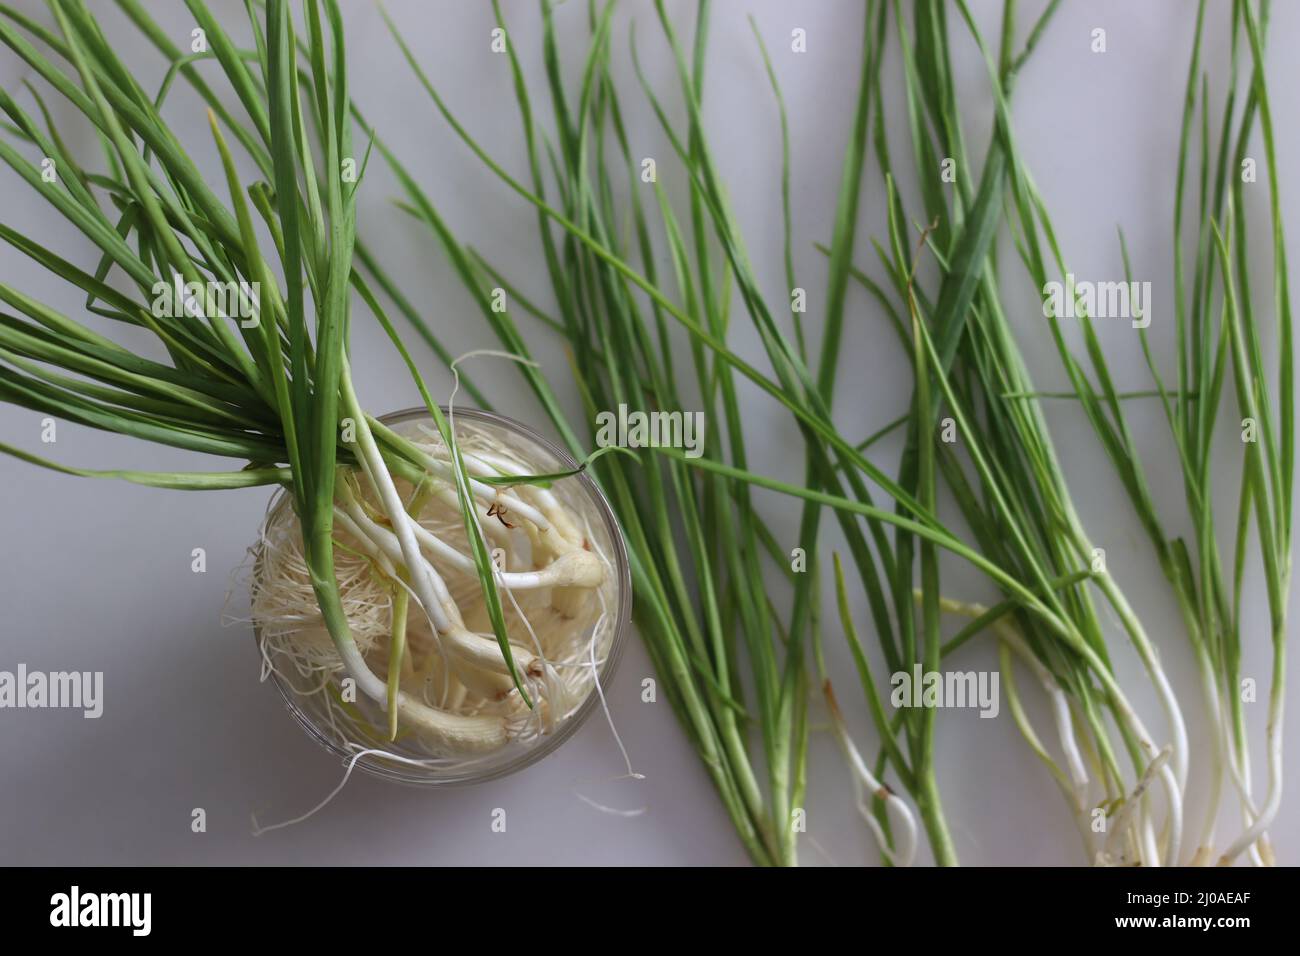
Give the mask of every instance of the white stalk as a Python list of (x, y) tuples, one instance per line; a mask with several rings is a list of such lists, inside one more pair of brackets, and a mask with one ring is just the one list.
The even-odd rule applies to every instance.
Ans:
[[(603, 579), (603, 568), (598, 558), (586, 551), (576, 550), (562, 555), (550, 564), (538, 570), (525, 572), (497, 571), (497, 581), (508, 590), (526, 590), (543, 588), (576, 586), (589, 588), (598, 586)], [(476, 567), (472, 557), (459, 551), (439, 538), (418, 522), (414, 530), (416, 538), (426, 550), (459, 570), (472, 573)]]
[[(834, 732), (849, 765), (857, 798), (856, 808), (870, 829), (882, 854), (895, 866), (906, 867), (912, 865), (917, 845), (917, 823), (913, 814), (905, 801), (875, 777), (850, 737), (832, 690), (831, 684), (828, 679), (823, 686)], [(871, 810), (868, 796), (882, 798), (892, 827), (901, 829), (906, 838), (897, 850), (890, 849), (884, 832)]]
[[(399, 691), (397, 697), (398, 712), (405, 724), (424, 732), (428, 738), (458, 752), (469, 753), (486, 753), (497, 749), (507, 743), (511, 738), (504, 718), (491, 716), (466, 716), (432, 708), (405, 691)], [(380, 684), (386, 695), (386, 687), (381, 680)]]
[(359, 403), (350, 379), (350, 368), (345, 356), (341, 384), (341, 392), (346, 409), (354, 421), (356, 441), (353, 446), (359, 453), (359, 458), (398, 539), (403, 559), (411, 579), (411, 585), (426, 610), (441, 604), (430, 576), (435, 573), (423, 559), (411, 528), (413, 522), (408, 514), (370, 430), (366, 417)]
[[(1027, 647), (1018, 631), (1002, 617), (993, 623), (993, 629), (1006, 646), (1026, 663), (1040, 683), (1050, 702), (1058, 739), (1068, 771), (1071, 787), (1061, 786), (1090, 860), (1093, 855), (1093, 837), (1086, 814), (1087, 793), (1089, 778), (1078, 744), (1068, 698), (1053, 675)], [(945, 612), (977, 620), (989, 609), (978, 602), (966, 602), (940, 597), (940, 607)], [(1030, 745), (1049, 766), (1059, 771), (1038, 740), (1032, 728), (1026, 723), (1021, 729)], [(919, 605), (922, 593), (918, 588), (913, 594)], [(1011, 666), (1008, 658), (1005, 666)]]
[[(369, 553), (384, 558), (383, 570), (395, 579), (401, 581), (394, 565), (406, 563), (397, 538), (391, 532), (375, 523), (360, 507), (349, 491), (339, 495), (344, 504), (335, 506), (335, 517), (346, 520), (343, 526), (363, 543)], [(450, 632), (459, 621), (459, 614), (441, 577), (437, 576), (434, 586), (436, 601), (428, 606), (420, 599), (421, 607), (429, 616), (438, 633)]]
[[(435, 638), (446, 652), (462, 662), (507, 676), (508, 668), (498, 645), (494, 639), (478, 635), (466, 629), (460, 612), (441, 577), (420, 555), (418, 561), (427, 568), (430, 585), (434, 591), (435, 602), (429, 605), (417, 594), (435, 629)], [(397, 536), (368, 517), (354, 499), (345, 499), (344, 510), (357, 530), (391, 561), (406, 564), (406, 555)], [(534, 677), (540, 670), (540, 663), (528, 650), (518, 649), (513, 652), (517, 666)]]
[[(1086, 810), (1087, 775), (1080, 764), (1079, 773), (1072, 767), (1068, 779), (1042, 744), (1020, 706), (1012, 657), (1013, 652), (1025, 658), (1037, 673), (1032, 656), (1024, 657), (1026, 650), (1004, 636), (1000, 643), (999, 659), (1013, 719), (1031, 749), (1050, 770), (1069, 807), (1085, 849), (1085, 859), (1092, 861), (1097, 856)], [(1068, 742), (1067, 751), (1071, 750), (1078, 755), (1072, 727), (1062, 735)], [(1059, 693), (1060, 689), (1053, 678), (1043, 685), (1050, 695), (1053, 689)], [(1067, 762), (1071, 760), (1067, 752)]]
[[(1086, 790), (1089, 778), (1076, 740), (1067, 696), (1051, 673), (1025, 645), (1019, 633), (1000, 617), (993, 625), (994, 630), (1032, 670), (1048, 696), (1051, 705), (1058, 738), (1077, 796), (1081, 799)], [(976, 619), (987, 612), (988, 608), (977, 602), (962, 602), (940, 597), (940, 607), (945, 612)], [(917, 589), (913, 594), (919, 603), (922, 593)]]
[[(1048, 696), (1058, 739), (1072, 786), (1072, 792), (1066, 792), (1067, 799), (1084, 843), (1090, 854), (1093, 845), (1091, 833), (1085, 811), (1089, 778), (1085, 762), (1079, 749), (1067, 695), (1051, 673), (1024, 643), (1023, 637), (1001, 617), (993, 625), (994, 631), (1030, 668)], [(988, 608), (977, 602), (962, 602), (940, 597), (940, 605), (943, 611), (975, 619), (987, 612)], [(1038, 746), (1035, 735), (1030, 741), (1031, 747)], [(914, 594), (919, 603), (922, 596), (918, 589)], [(1033, 729), (1025, 728), (1031, 734)]]
[[(399, 713), (403, 719), (420, 728), (433, 739), (448, 747), (467, 752), (488, 752), (501, 746), (509, 740), (505, 721), (498, 717), (483, 716), (479, 717), (463, 716), (432, 708), (403, 691), (399, 691), (397, 702)], [(346, 671), (356, 683), (358, 689), (386, 709), (388, 692), (386, 683), (372, 672), (354, 641), (349, 641), (337, 646)]]
[[(1025, 646), (1019, 634), (999, 620), (996, 630), (1021, 659), (1025, 661), (1034, 673), (1048, 696), (1051, 706), (1059, 743), (1078, 799), (1082, 802), (1088, 785), (1089, 779), (1077, 742), (1067, 696), (1051, 673)], [(975, 613), (976, 617), (985, 612), (982, 608)]]
[(1158, 655), (1146, 635), (1144, 630), (1123, 594), (1114, 583), (1109, 572), (1100, 572), (1096, 577), (1102, 589), (1119, 615), (1134, 644), (1137, 651), (1155, 686), (1173, 738), (1171, 759), (1180, 793), (1185, 792), (1187, 773), (1187, 756), (1189, 749), (1186, 726), (1170, 682), (1158, 659)]
[(1224, 769), (1223, 746), (1225, 731), (1223, 724), (1223, 713), (1210, 662), (1203, 646), (1197, 643), (1197, 661), (1207, 713), (1211, 725), (1210, 758), (1211, 792), (1196, 851), (1192, 860), (1192, 865), (1203, 865), (1207, 863), (1212, 852), (1223, 786)]
[[(1171, 751), (1176, 753), (1180, 739), (1182, 748), (1186, 750), (1186, 733), (1178, 705), (1141, 629), (1124, 599), (1103, 574), (1099, 576), (1109, 593), (1140, 651), (1145, 646), (1148, 652), (1143, 656), (1159, 692), (1162, 686), (1161, 697), (1175, 737), (1175, 746), (1157, 752), (1145, 727), (1111, 675), (1097, 661), (1094, 668), (1114, 698), (1119, 714), (1130, 727), (1150, 761), (1144, 777), (1157, 770), (1167, 795), (1169, 814), (1169, 840), (1165, 856), (1166, 864), (1173, 865), (1178, 858), (1183, 821), (1182, 788), (1175, 773), (1166, 765)], [(1152, 827), (1146, 813), (1141, 812), (1138, 824), (1144, 853), (1155, 863), (1160, 860)], [(941, 599), (941, 606), (947, 610), (968, 615), (979, 605), (964, 605), (959, 602)], [(1078, 767), (1072, 769), (1072, 778), (1076, 769), (1086, 777), (1080, 757)], [(976, 617), (985, 612), (982, 607), (972, 615)], [(1070, 741), (1074, 737), (1070, 729)]]
[[(1173, 738), (1167, 759), (1174, 765), (1172, 771), (1165, 761), (1160, 762), (1160, 778), (1167, 792), (1169, 817), (1168, 840), (1165, 856), (1166, 865), (1176, 865), (1181, 847), (1183, 819), (1183, 795), (1186, 783), (1186, 756), (1188, 749), (1186, 727), (1173, 690), (1153, 648), (1135, 614), (1109, 574), (1103, 571), (1094, 576), (1128, 632), (1156, 690)], [(1126, 720), (1134, 731), (1141, 749), (1154, 762), (1158, 754), (1151, 737), (1111, 675), (1098, 661), (1094, 668), (1111, 691)], [(1143, 831), (1148, 854), (1154, 841), (1148, 818)], [(1152, 763), (1144, 776), (1150, 772)]]
[(1283, 696), (1275, 685), (1270, 696), (1270, 708), (1267, 730), (1268, 787), (1263, 805), (1257, 818), (1225, 851), (1220, 860), (1220, 865), (1229, 865), (1246, 849), (1255, 845), (1265, 834), (1278, 814), (1282, 795), (1283, 736), (1282, 732)]
[[(481, 502), (476, 500), (470, 503), (481, 530), (497, 546), (509, 549), (512, 543), (511, 532), (495, 515), (489, 515)], [(453, 486), (439, 485), (432, 490), (433, 497), (454, 511), (459, 511), (460, 507), (459, 494)]]
[(1132, 791), (1126, 798), (1111, 825), (1102, 856), (1105, 861), (1123, 862), (1125, 857), (1122, 853), (1117, 857), (1115, 852), (1116, 844), (1126, 838), (1131, 826), (1137, 836), (1140, 859), (1143, 865), (1159, 865), (1160, 857), (1149, 820), (1144, 820), (1141, 806), (1153, 781), (1157, 775), (1163, 776), (1167, 774), (1172, 777), (1167, 764), (1170, 754), (1170, 748), (1166, 747), (1150, 763)]
[[(1183, 819), (1182, 791), (1174, 773), (1168, 765), (1172, 750), (1171, 745), (1157, 751), (1147, 730), (1114, 678), (1099, 661), (1094, 661), (1093, 669), (1104, 688), (1112, 697), (1117, 711), (1117, 716), (1129, 727), (1136, 739), (1140, 748), (1150, 761), (1142, 776), (1145, 780), (1158, 768), (1160, 778), (1166, 792), (1169, 812), (1169, 841), (1165, 858), (1167, 862), (1177, 859), (1180, 848)], [(1149, 852), (1154, 843), (1154, 833), (1144, 812), (1142, 828), (1143, 840)], [(1159, 860), (1158, 852), (1153, 858)]]
[[(497, 486), (473, 478), (473, 470), (469, 468), (469, 456), (462, 451), (462, 458), (466, 461), (467, 471), (471, 473), (467, 481), (475, 498), (503, 506), (506, 513), (515, 513), (521, 518), (532, 522), (544, 531), (549, 529), (550, 523), (542, 513), (509, 492), (500, 490)], [(455, 472), (450, 462), (440, 460), (425, 452), (420, 452), (421, 464), (427, 471), (455, 486)], [(422, 425), (420, 429), (441, 440), (440, 432)], [(477, 471), (482, 476), (489, 476), (494, 473), (489, 469)]]
[[(553, 530), (576, 547), (581, 547), (582, 536), (570, 520), (563, 505), (550, 490), (534, 485), (524, 485), (512, 490), (535, 501)], [(464, 456), (468, 467), (472, 465), (475, 472), (484, 476), (497, 474), (511, 476), (524, 475), (526, 471), (506, 457), (492, 452), (479, 451)], [(547, 527), (540, 527), (543, 532), (547, 531)]]
[[(397, 537), (413, 591), (426, 611), (440, 605), (433, 577), (437, 575), (422, 555), (412, 529), (414, 522), (407, 513), (373, 437), (352, 385), (349, 366), (345, 357), (340, 388), (345, 407), (354, 420), (356, 440), (354, 445), (364, 469), (377, 493)], [(461, 617), (457, 611), (450, 630), (438, 636), (446, 638), (445, 650), (481, 667), (506, 671), (507, 666), (499, 648), (495, 644), (454, 626)], [(517, 660), (520, 668), (531, 672), (535, 664), (531, 659)], [(378, 684), (386, 700), (387, 686), (376, 678)]]

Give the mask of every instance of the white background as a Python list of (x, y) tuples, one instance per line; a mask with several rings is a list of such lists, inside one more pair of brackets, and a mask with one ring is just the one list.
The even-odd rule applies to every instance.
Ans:
[[(623, 768), (608, 726), (597, 714), (555, 755), (516, 776), (468, 789), (412, 790), (358, 776), (310, 822), (254, 839), (249, 815), (270, 823), (308, 810), (338, 783), (343, 769), (290, 722), (273, 687), (257, 683), (258, 661), (248, 629), (221, 621), (244, 613), (245, 595), (232, 581), (269, 495), (265, 490), (195, 494), (57, 476), (8, 459), (0, 460), (0, 668), (104, 670), (104, 718), (49, 711), (0, 711), (0, 862), (20, 864), (195, 863), (476, 863), (741, 864), (747, 860), (699, 762), (665, 703), (641, 703), (640, 681), (653, 672), (634, 637), (608, 694), (615, 720), (643, 782), (610, 782)], [(1173, 174), (1194, 3), (1066, 2), (1025, 71), (1013, 104), (1017, 133), (1076, 275), (1119, 278), (1116, 225), (1126, 230), (1137, 278), (1154, 283), (1153, 335), (1170, 370)], [(796, 265), (817, 328), (826, 265), (811, 243), (828, 240), (857, 79), (861, 9), (857, 2), (784, 3), (750, 1), (716, 4), (705, 106), (714, 148), (770, 303), (784, 300), (776, 113), (745, 14), (754, 13), (789, 101), (793, 144)], [(547, 288), (532, 210), (493, 180), (436, 116), (369, 2), (345, 2), (353, 96), (462, 235), (543, 303)], [(1064, 803), (1003, 709), (1002, 719), (980, 721), (972, 710), (940, 714), (937, 759), (948, 818), (963, 863), (1083, 863)], [(1194, 674), (1168, 590), (1114, 475), (1077, 407), (1057, 401), (1047, 414), (1081, 514), (1158, 645), (1183, 703), (1193, 741), (1205, 739)], [(506, 59), (490, 53), (488, 4), (392, 0), (390, 10), (434, 81), (469, 128), (514, 173), (526, 171)], [(430, 238), (389, 204), (397, 189), (374, 161), (361, 196), (360, 227), (454, 353), (496, 345)], [(902, 412), (910, 389), (905, 363), (877, 308), (855, 289), (844, 341), (836, 416), (846, 436), (867, 435)], [(682, 114), (670, 59), (650, 3), (628, 1), (614, 18), (614, 66), (636, 154), (659, 157), (660, 175), (681, 205), (683, 180), (639, 92), (626, 52), (629, 21), (635, 19), (642, 63), (677, 122)], [(849, 779), (815, 703), (804, 863), (874, 863), (870, 838), (852, 809)], [(39, 415), (0, 407), (0, 439), (86, 467), (217, 468), (213, 462), (61, 423), (55, 446), (41, 446)], [(1300, 68), (1289, 45), (1300, 25), (1300, 6), (1275, 5), (1269, 67), (1286, 217), (1296, 244), (1300, 126), (1293, 121)], [(362, 401), (376, 413), (418, 404), (418, 395), (374, 323), (358, 307), (354, 320), (355, 365)], [(752, 391), (743, 394), (755, 470), (797, 481), (803, 460), (789, 415)], [(1066, 387), (1039, 308), (1008, 247), (1006, 304), (1039, 387)], [(0, 174), (0, 217), (88, 267), (98, 257), (6, 170)], [(1155, 403), (1129, 407), (1169, 529), (1184, 531), (1181, 479)], [(969, 155), (981, 158), (991, 122), (984, 69), (955, 10), (951, 16)], [(507, 17), (541, 115), (548, 115), (535, 3), (506, 3)], [(0, 278), (81, 318), (81, 299), (7, 248), (0, 252)], [(104, 31), (150, 88), (163, 74), (159, 59), (109, 3), (102, 2)], [(499, 410), (549, 432), (544, 416), (510, 369), (481, 367)], [(179, 83), (165, 114), (218, 183), (202, 112)], [(828, 626), (830, 660), (856, 735), (874, 752), (875, 743), (837, 627)], [(1244, 672), (1266, 685), (1268, 669), (1263, 591), (1249, 589)], [(881, 179), (873, 164), (865, 176), (857, 263), (878, 275), (866, 237), (884, 235)], [(895, 162), (908, 167), (900, 66), (892, 41), (883, 79)], [(559, 13), (566, 74), (575, 89), (585, 46), (585, 5), (572, 0)], [(1105, 329), (1121, 388), (1149, 387), (1129, 329)], [(521, 318), (551, 379), (578, 420), (567, 364), (549, 334)], [(1300, 761), (1290, 760), (1285, 811), (1272, 834), (1280, 861), (1300, 860), (1295, 804)], [(1129, 647), (1112, 627), (1118, 671), (1151, 726), (1163, 727)], [(1222, 94), (1229, 3), (1211, 2), (1205, 63)], [(1259, 184), (1247, 189), (1258, 275), (1270, 269), (1262, 148)], [(993, 591), (958, 563), (945, 564), (944, 593), (988, 602)], [(794, 543), (798, 503), (760, 493), (759, 502), (779, 535)], [(182, 3), (149, 3), (178, 44), (187, 44), (191, 23)], [(1224, 477), (1217, 485), (1221, 534), (1230, 540), (1236, 488)], [(1194, 746), (1189, 819), (1199, 820), (1205, 746)], [(737, 305), (735, 348), (761, 364), (761, 349)], [(953, 667), (994, 668), (988, 647), (968, 646)], [(973, 3), (989, 42), (996, 42), (999, 3)], [(14, 92), (26, 67), (1, 50), (0, 82)], [(244, 38), (242, 3), (212, 3), (231, 31)], [(1264, 702), (1250, 708), (1257, 771), (1262, 765)], [(601, 814), (575, 795), (580, 792), (604, 804), (646, 811), (636, 818)], [(445, 396), (450, 381), (421, 345), (428, 380)], [(668, 5), (688, 40), (693, 6), (675, 1)], [(1241, 448), (1227, 433), (1221, 449), (1231, 475)], [(808, 53), (789, 52), (792, 28), (807, 30)], [(1107, 29), (1108, 52), (1089, 52), (1093, 27)], [(206, 548), (208, 573), (190, 572), (192, 548)], [(190, 832), (191, 809), (207, 810), (207, 834)], [(491, 811), (507, 810), (507, 833), (490, 832)], [(1286, 727), (1293, 759), (1300, 730), (1293, 716)], [(915, 207), (913, 177), (901, 175), (904, 194)], [(858, 621), (869, 638), (865, 601), (857, 599)], [(83, 157), (94, 144), (84, 135), (72, 139)]]

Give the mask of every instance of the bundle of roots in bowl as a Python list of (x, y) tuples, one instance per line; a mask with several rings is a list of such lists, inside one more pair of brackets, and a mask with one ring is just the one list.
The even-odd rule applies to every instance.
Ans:
[(386, 682), (386, 697), (357, 693), (357, 677), (340, 654), (320, 610), (291, 497), (281, 496), (272, 504), (253, 550), (252, 615), (266, 670), (312, 714), (316, 729), (340, 747), (402, 745), (401, 754), (437, 765), (459, 764), (540, 739), (574, 714), (591, 693), (615, 632), (616, 578), (608, 533), (578, 477), (512, 485), (501, 480), (544, 473), (555, 467), (516, 433), (463, 418), (456, 421), (456, 445), (471, 481), (475, 526), (489, 547), (515, 674), (494, 634), (484, 588), (473, 554), (450, 453), (438, 431), (421, 421), (397, 427), (426, 458), (427, 479), (418, 485), (400, 477), (391, 479), (421, 559), (413, 569), (407, 560), (389, 508), (365, 469), (340, 468), (336, 483), (334, 533), (336, 578), (348, 624), (369, 676)]

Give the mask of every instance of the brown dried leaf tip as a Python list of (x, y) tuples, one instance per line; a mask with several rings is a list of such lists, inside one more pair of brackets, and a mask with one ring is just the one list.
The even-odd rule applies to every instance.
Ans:
[(494, 502), (489, 505), (487, 512), (487, 516), (492, 517), (497, 517), (501, 524), (508, 529), (512, 529), (516, 526), (506, 521), (505, 516), (508, 510), (498, 502)]

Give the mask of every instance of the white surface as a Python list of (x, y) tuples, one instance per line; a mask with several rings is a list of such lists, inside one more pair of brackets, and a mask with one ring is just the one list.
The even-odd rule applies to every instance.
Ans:
[[(247, 629), (220, 625), (231, 571), (241, 562), (269, 492), (256, 490), (198, 495), (61, 477), (0, 459), (0, 668), (104, 670), (106, 704), (100, 721), (67, 712), (0, 711), (0, 863), (557, 863), (738, 864), (746, 860), (706, 776), (665, 702), (642, 704), (639, 681), (652, 673), (640, 643), (631, 642), (608, 698), (642, 782), (607, 782), (623, 770), (609, 728), (598, 715), (543, 764), (490, 785), (437, 792), (400, 788), (357, 775), (326, 809), (305, 824), (253, 839), (249, 813), (267, 823), (301, 814), (337, 784), (342, 768), (297, 730), (271, 687), (257, 684), (257, 658)], [(1188, 3), (1066, 3), (1025, 71), (1013, 105), (1018, 135), (1078, 276), (1117, 276), (1116, 224), (1125, 228), (1138, 277), (1155, 284), (1157, 342), (1172, 321), (1170, 225), (1180, 101), (1192, 31)], [(718, 158), (770, 302), (783, 301), (776, 114), (744, 14), (752, 10), (772, 51), (791, 111), (797, 268), (817, 326), (826, 265), (810, 243), (828, 238), (857, 74), (861, 9), (855, 2), (716, 4), (705, 106)], [(524, 289), (547, 300), (533, 212), (490, 178), (436, 117), (369, 2), (345, 3), (353, 97), (432, 194), (451, 223)], [(963, 863), (1080, 863), (1062, 799), (1007, 719), (980, 720), (970, 711), (940, 715), (937, 762), (949, 820)], [(1167, 589), (1119, 486), (1080, 412), (1062, 401), (1048, 415), (1082, 515), (1161, 649), (1196, 738), (1203, 732), (1192, 669)], [(480, 140), (513, 171), (522, 172), (519, 129), (506, 61), (488, 51), (488, 5), (394, 0), (389, 5), (433, 79)], [(361, 227), (455, 352), (496, 345), (431, 240), (387, 203), (396, 190), (376, 160), (362, 190)], [(854, 290), (836, 407), (846, 435), (865, 435), (897, 415), (906, 399), (905, 367), (876, 309)], [(659, 157), (660, 174), (680, 199), (682, 179), (640, 95), (624, 51), (632, 13), (649, 77), (680, 119), (671, 63), (649, 4), (628, 2), (614, 19), (614, 59), (635, 152)], [(814, 733), (804, 862), (874, 862), (869, 838), (852, 811), (847, 775), (828, 736)], [(61, 423), (56, 446), (39, 445), (39, 415), (0, 407), (0, 438), (90, 467), (204, 467), (193, 458)], [(418, 396), (374, 324), (358, 308), (353, 328), (360, 396), (376, 412), (417, 404)], [(1300, 127), (1293, 122), (1300, 67), (1285, 44), (1300, 26), (1300, 6), (1275, 3), (1270, 75), (1282, 170), (1300, 161)], [(749, 391), (745, 412), (756, 470), (797, 481), (801, 457), (788, 452), (798, 437), (787, 413)], [(1055, 389), (1063, 382), (1034, 294), (1020, 278), (1008, 249), (1009, 307), (1037, 383)], [(1167, 432), (1154, 407), (1130, 409), (1171, 529), (1183, 528), (1181, 489)], [(4, 171), (2, 217), (89, 266), (89, 249)], [(957, 17), (952, 18), (971, 157), (981, 157), (990, 123), (984, 71)], [(535, 4), (507, 4), (512, 37), (533, 83), (535, 109), (547, 113)], [(0, 252), (0, 277), (80, 317), (80, 299), (6, 248)], [(1272, 837), (1281, 861), (1300, 862), (1295, 808), (1300, 730), (1293, 715), (1287, 726), (1289, 799)], [(106, 2), (104, 28), (132, 67), (160, 79), (159, 59)], [(178, 87), (166, 114), (215, 177), (202, 112)], [(516, 375), (503, 368), (493, 389), (499, 410), (544, 429), (547, 424)], [(874, 272), (866, 236), (883, 234), (882, 188), (873, 167), (865, 179), (858, 261)], [(1267, 680), (1263, 593), (1251, 590), (1246, 674)], [(868, 720), (835, 630), (827, 637), (853, 727), (869, 742)], [(884, 69), (894, 155), (906, 167), (899, 64), (893, 48)], [(570, 1), (560, 19), (571, 78), (580, 71), (586, 5)], [(562, 353), (537, 329), (537, 353), (576, 417), (577, 406)], [(1132, 339), (1110, 339), (1123, 387), (1148, 387)], [(987, 602), (993, 592), (964, 568), (947, 562), (944, 592)], [(1118, 651), (1118, 669), (1152, 726), (1161, 726), (1130, 652)], [(798, 503), (760, 494), (777, 534), (794, 542)], [(1208, 56), (1220, 91), (1227, 4), (1213, 4)], [(1249, 189), (1255, 249), (1267, 249), (1262, 151), (1260, 184)], [(191, 27), (178, 2), (158, 13), (180, 43)], [(579, 791), (607, 805), (648, 810), (635, 819), (604, 815), (576, 798)], [(757, 340), (737, 310), (736, 348), (761, 361)], [(958, 662), (962, 669), (995, 667), (988, 649), (969, 647)], [(15, 91), (23, 65), (0, 51), (0, 82)], [(1262, 764), (1263, 702), (1250, 709), (1257, 767)], [(1231, 526), (1235, 489), (1219, 482), (1222, 527)], [(241, 37), (242, 3), (213, 3)], [(1287, 219), (1294, 228), (1300, 194), (1283, 174)], [(991, 41), (1000, 3), (975, 3)], [(808, 30), (808, 54), (788, 52), (793, 26)], [(1110, 52), (1090, 54), (1089, 32), (1105, 26)], [(451, 384), (426, 354), (430, 382), (444, 395)], [(190, 572), (192, 548), (207, 549), (208, 574)], [(1194, 765), (1191, 819), (1196, 819), (1204, 767)], [(207, 809), (207, 834), (190, 833), (192, 808)], [(507, 809), (507, 833), (490, 832), (492, 809)], [(691, 5), (672, 2), (679, 23), (690, 24)], [(228, 610), (242, 614), (244, 594), (236, 590)], [(1291, 686), (1300, 686), (1293, 652)]]

